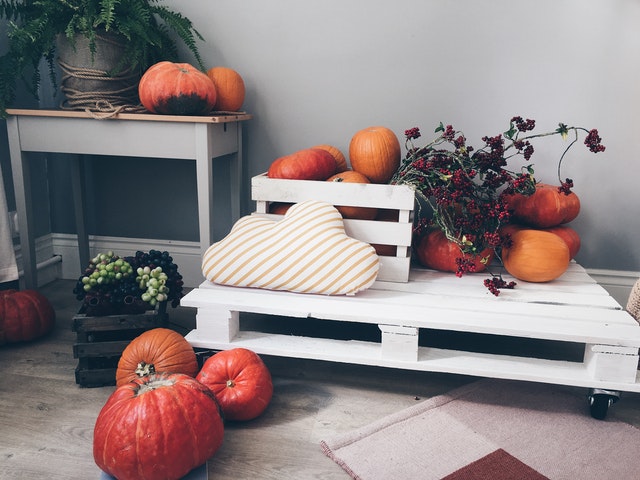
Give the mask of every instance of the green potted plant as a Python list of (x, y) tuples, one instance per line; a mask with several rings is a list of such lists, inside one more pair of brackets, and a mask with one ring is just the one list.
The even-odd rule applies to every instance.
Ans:
[[(122, 50), (117, 55), (117, 63), (103, 72), (108, 79), (130, 77), (134, 78), (134, 89), (140, 76), (148, 67), (161, 60), (177, 61), (177, 39), (181, 40), (193, 54), (201, 70), (203, 66), (196, 42), (203, 39), (189, 19), (161, 4), (161, 0), (0, 0), (0, 17), (8, 22), (8, 40), (7, 51), (0, 58), (0, 115), (6, 116), (6, 110), (14, 102), (19, 82), (24, 83), (30, 93), (36, 97), (41, 80), (40, 65), (44, 58), (53, 87), (57, 88), (57, 58), (63, 48), (68, 51), (87, 50), (92, 64), (99, 65), (96, 72), (100, 72), (101, 41), (106, 38), (109, 46), (118, 45)], [(89, 76), (97, 74), (89, 68)]]

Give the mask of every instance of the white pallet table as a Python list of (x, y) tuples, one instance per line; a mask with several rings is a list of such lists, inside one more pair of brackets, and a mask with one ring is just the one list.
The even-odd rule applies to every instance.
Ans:
[[(261, 354), (408, 369), (530, 381), (613, 390), (640, 392), (640, 377), (637, 369), (640, 344), (640, 325), (577, 264), (573, 262), (565, 274), (553, 282), (542, 284), (519, 282), (515, 290), (505, 290), (496, 298), (483, 285), (484, 274), (466, 275), (461, 278), (430, 270), (412, 269), (408, 283), (378, 282), (371, 288), (354, 296), (323, 296), (221, 286), (206, 281), (183, 298), (181, 305), (198, 308), (196, 328), (186, 336), (194, 347), (221, 350), (243, 346)], [(474, 333), (481, 335), (561, 342), (585, 345), (582, 361), (557, 360), (496, 353), (482, 353), (418, 345), (419, 330)], [(241, 329), (240, 313), (249, 313), (289, 318), (296, 322), (304, 322), (310, 319), (378, 325), (381, 341), (343, 340), (296, 335), (286, 331), (276, 333)]]

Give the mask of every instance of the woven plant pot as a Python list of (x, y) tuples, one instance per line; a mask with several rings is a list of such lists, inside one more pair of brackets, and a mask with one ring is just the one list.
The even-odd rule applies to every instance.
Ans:
[(96, 36), (95, 54), (91, 52), (89, 39), (83, 36), (76, 37), (74, 45), (63, 35), (57, 36), (58, 63), (62, 70), (62, 77), (60, 87), (64, 97), (62, 108), (74, 110), (96, 109), (103, 110), (105, 106), (114, 106), (139, 105), (137, 88), (141, 75), (140, 69), (116, 71), (124, 49), (124, 39), (119, 36), (105, 32)]

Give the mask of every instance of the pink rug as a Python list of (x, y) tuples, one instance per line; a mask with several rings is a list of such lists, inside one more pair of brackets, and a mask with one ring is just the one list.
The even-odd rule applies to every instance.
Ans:
[(575, 479), (623, 480), (640, 478), (640, 430), (628, 424), (609, 418), (603, 422), (590, 417), (586, 399), (586, 389), (580, 394), (578, 390), (559, 386), (502, 380), (484, 379), (464, 386), (445, 395), (435, 397), (362, 428), (321, 442), (324, 453), (336, 462), (354, 479), (365, 480), (397, 479), (412, 480), (446, 479), (451, 480), (508, 480)]

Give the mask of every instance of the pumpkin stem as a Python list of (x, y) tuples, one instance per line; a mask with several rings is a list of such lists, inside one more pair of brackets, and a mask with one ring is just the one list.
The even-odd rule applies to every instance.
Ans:
[(155, 373), (155, 368), (154, 364), (147, 364), (146, 362), (142, 361), (138, 364), (136, 370), (135, 368), (135, 373), (140, 377), (142, 377)]
[(229, 388), (231, 388), (235, 387), (235, 384), (233, 380), (232, 379), (228, 379), (226, 383), (226, 386)]

